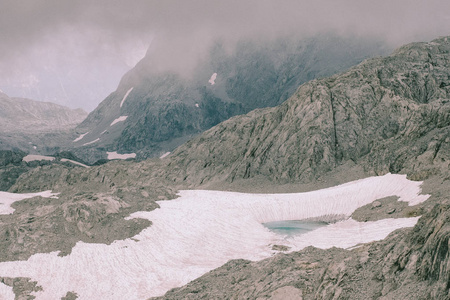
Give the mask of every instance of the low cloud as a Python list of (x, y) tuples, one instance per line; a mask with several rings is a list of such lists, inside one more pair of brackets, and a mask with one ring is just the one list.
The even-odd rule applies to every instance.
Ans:
[[(295, 34), (301, 37), (331, 31), (342, 35), (371, 37), (383, 40), (394, 46), (413, 41), (427, 40), (450, 33), (450, 2), (443, 0), (420, 1), (416, 0), (383, 0), (379, 1), (351, 0), (322, 0), (310, 1), (288, 0), (271, 1), (265, 0), (237, 0), (217, 1), (201, 0), (183, 1), (109, 0), (87, 1), (35, 0), (31, 1), (3, 0), (0, 11), (0, 88), (7, 90), (9, 86), (17, 83), (40, 70), (54, 68), (62, 78), (69, 72), (84, 74), (80, 76), (91, 80), (88, 72), (95, 68), (102, 73), (108, 89), (118, 82), (117, 73), (123, 73), (134, 65), (145, 53), (148, 46), (152, 44), (151, 54), (155, 56), (159, 68), (186, 69), (192, 68), (192, 62), (203, 53), (212, 42), (218, 38), (231, 44), (240, 38), (272, 38), (282, 35)], [(60, 102), (75, 107), (78, 102), (82, 106), (92, 108), (81, 99), (68, 99)]]

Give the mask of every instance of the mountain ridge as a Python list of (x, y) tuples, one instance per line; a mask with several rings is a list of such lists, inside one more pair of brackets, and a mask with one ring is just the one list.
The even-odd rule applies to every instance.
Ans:
[[(168, 166), (186, 175), (179, 175), (184, 180), (194, 177), (193, 186), (217, 176), (223, 176), (222, 180), (232, 181), (236, 178), (244, 179), (259, 175), (272, 178), (276, 181), (311, 180), (333, 169), (342, 163), (350, 161), (363, 164), (366, 170), (373, 174), (413, 170), (421, 162), (409, 163), (407, 157), (425, 158), (430, 152), (437, 166), (440, 152), (448, 148), (444, 146), (448, 143), (450, 117), (448, 61), (444, 59), (450, 45), (443, 37), (430, 43), (417, 43), (402, 47), (386, 58), (370, 59), (344, 73), (326, 79), (314, 80), (302, 85), (290, 99), (275, 108), (256, 110), (246, 115), (231, 118), (181, 146), (174, 153)], [(430, 70), (424, 75), (420, 75), (422, 67)], [(414, 139), (417, 144), (413, 146), (407, 144)], [(384, 65), (380, 70), (375, 67), (380, 64)], [(440, 62), (433, 67), (434, 59)], [(186, 166), (186, 170), (181, 170), (180, 166)], [(406, 75), (402, 80), (400, 75)]]
[[(116, 91), (110, 94), (77, 128), (79, 134), (88, 133), (84, 139), (75, 143), (76, 153), (81, 157), (83, 152), (96, 153), (95, 158), (103, 158), (105, 151), (116, 151), (124, 153), (136, 152), (139, 159), (157, 156), (173, 150), (177, 146), (207, 129), (235, 115), (242, 114), (259, 107), (275, 106), (286, 100), (295, 90), (299, 84), (314, 78), (329, 75), (359, 62), (364, 58), (386, 52), (385, 46), (373, 41), (337, 37), (330, 34), (299, 41), (292, 37), (264, 43), (252, 41), (240, 42), (233, 53), (227, 53), (219, 43), (212, 47), (208, 57), (199, 63), (193, 74), (187, 77), (169, 71), (160, 73), (153, 72), (151, 52), (122, 78)], [(111, 126), (115, 119), (127, 116), (126, 120)], [(217, 74), (213, 85), (210, 81), (212, 74)], [(94, 144), (84, 145), (98, 139)], [(87, 154), (93, 160), (93, 154)]]

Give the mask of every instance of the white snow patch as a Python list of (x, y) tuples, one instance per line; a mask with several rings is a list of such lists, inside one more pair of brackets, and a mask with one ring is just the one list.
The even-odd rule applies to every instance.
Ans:
[(162, 159), (168, 156), (171, 152), (167, 152), (165, 153), (159, 157), (161, 158), (159, 159)]
[(105, 130), (101, 132), (100, 135), (102, 135), (108, 130)]
[(36, 193), (31, 193), (21, 194), (5, 192), (0, 191), (0, 215), (3, 214), (11, 214), (16, 210), (11, 207), (11, 203), (25, 199), (34, 197), (39, 196), (46, 198), (56, 198), (57, 193), (53, 193), (49, 190), (47, 191)]
[(129, 89), (124, 96), (120, 104), (120, 107), (122, 107), (122, 106), (129, 94), (133, 89), (135, 87), (133, 87)]
[(43, 287), (43, 291), (35, 292), (36, 299), (59, 299), (68, 291), (75, 291), (81, 299), (142, 299), (163, 294), (171, 288), (183, 285), (232, 259), (260, 260), (274, 255), (272, 244), (283, 244), (291, 247), (293, 252), (310, 245), (323, 248), (336, 247), (348, 248), (355, 245), (385, 238), (391, 232), (399, 228), (413, 226), (419, 218), (387, 219), (374, 222), (359, 223), (351, 219), (326, 226), (296, 238), (287, 239), (269, 230), (260, 223), (283, 220), (296, 220), (333, 214), (343, 214), (349, 216), (355, 209), (381, 198), (394, 195), (411, 205), (425, 201), (429, 195), (419, 195), (421, 182), (408, 181), (405, 175), (387, 175), (379, 177), (372, 177), (313, 192), (289, 194), (249, 194), (230, 192), (192, 190), (180, 191), (180, 197), (174, 200), (158, 202), (160, 208), (150, 212), (135, 212), (129, 218), (142, 218), (150, 220), (154, 223), (132, 239), (116, 241), (109, 245), (78, 242), (69, 256), (59, 257), (56, 252), (48, 254), (35, 254), (26, 261), (0, 262), (0, 276), (17, 277), (29, 277)]
[(84, 136), (88, 134), (90, 132), (85, 132), (87, 133), (82, 134), (77, 138), (72, 141), (75, 142), (79, 141), (84, 138)]
[(215, 81), (217, 77), (217, 73), (213, 73), (211, 77), (208, 82), (212, 85), (216, 84), (215, 83)]
[(81, 146), (84, 146), (89, 145), (97, 142), (101, 139), (99, 138), (98, 138), (94, 140), (86, 143)]
[(34, 148), (36, 151), (37, 147), (38, 146), (33, 146), (33, 150)]
[(28, 155), (23, 158), (23, 161), (27, 162), (39, 160), (45, 160), (52, 161), (56, 158), (55, 157), (39, 155)]
[(86, 165), (76, 161), (68, 159), (62, 158), (61, 161), (64, 162), (69, 162), (83, 167), (88, 168), (90, 167)]
[(114, 120), (110, 125), (111, 126), (112, 126), (117, 123), (120, 122), (124, 121), (126, 120), (128, 116), (120, 116), (120, 117)]
[(196, 102), (195, 107), (197, 107), (198, 109), (199, 105), (198, 102), (197, 104)]
[(116, 152), (107, 152), (108, 158), (109, 160), (116, 159), (122, 159), (124, 160), (130, 158), (134, 158), (136, 157), (136, 153), (124, 154), (120, 154), (115, 151)]
[[(0, 282), (0, 299), (5, 300), (13, 300), (15, 299), (15, 295), (13, 291), (13, 288), (9, 286), (5, 285), (5, 284)], [(1, 93), (1, 89), (0, 91)]]

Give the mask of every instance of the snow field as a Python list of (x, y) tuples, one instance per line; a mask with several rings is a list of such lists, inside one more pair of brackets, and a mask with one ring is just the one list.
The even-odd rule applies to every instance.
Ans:
[(0, 282), (0, 300), (13, 300), (15, 299), (15, 295), (13, 291), (13, 288), (4, 284)]
[(25, 199), (34, 197), (39, 196), (46, 198), (49, 198), (56, 197), (57, 194), (50, 192), (52, 191), (47, 191), (36, 193), (19, 194), (0, 191), (0, 214), (11, 214), (15, 211), (14, 210), (11, 206), (12, 203)]
[(124, 154), (120, 154), (115, 151), (116, 152), (105, 152), (107, 153), (107, 157), (109, 160), (116, 159), (122, 159), (124, 160), (130, 158), (134, 158), (136, 157), (136, 153)]
[(52, 161), (56, 158), (51, 156), (35, 155), (28, 155), (22, 158), (23, 161), (27, 162), (39, 160), (45, 160)]
[(254, 260), (264, 259), (275, 254), (270, 245), (280, 244), (292, 247), (292, 251), (311, 245), (322, 248), (337, 247), (350, 247), (358, 244), (382, 239), (395, 229), (413, 226), (419, 218), (387, 219), (374, 222), (359, 223), (351, 219), (329, 225), (295, 238), (287, 239), (268, 230), (261, 223), (282, 220), (295, 220), (334, 214), (350, 215), (357, 208), (387, 196), (397, 196), (411, 206), (425, 201), (429, 195), (419, 195), (421, 182), (408, 181), (405, 175), (388, 175), (372, 177), (330, 188), (306, 193), (284, 194), (251, 194), (228, 192), (193, 190), (180, 191), (180, 197), (170, 201), (159, 201), (160, 208), (150, 212), (136, 212), (127, 219), (142, 218), (151, 220), (154, 224), (131, 239), (116, 241), (110, 245), (77, 243), (69, 256), (58, 257), (56, 253), (33, 255), (28, 261), (0, 262), (0, 276), (19, 277), (30, 277), (43, 287), (43, 291), (34, 293), (38, 299), (59, 299), (69, 291), (77, 292), (79, 299), (142, 299), (163, 294), (171, 288), (183, 285), (232, 259), (240, 258)]

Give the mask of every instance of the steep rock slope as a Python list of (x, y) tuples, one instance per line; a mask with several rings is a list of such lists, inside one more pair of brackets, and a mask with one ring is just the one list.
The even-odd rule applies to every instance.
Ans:
[(186, 181), (193, 185), (215, 181), (233, 181), (261, 176), (277, 182), (304, 181), (313, 180), (343, 164), (350, 162), (360, 165), (371, 174), (383, 174), (387, 172), (405, 172), (415, 179), (423, 179), (432, 174), (448, 171), (450, 142), (450, 64), (448, 59), (450, 48), (450, 40), (442, 38), (429, 43), (415, 43), (402, 47), (386, 58), (370, 59), (342, 74), (325, 79), (315, 80), (302, 85), (290, 99), (277, 107), (253, 111), (246, 115), (235, 117), (216, 126), (178, 148), (168, 166), (175, 172), (173, 180)]
[(365, 58), (386, 53), (384, 44), (372, 41), (324, 35), (300, 41), (291, 37), (268, 42), (248, 41), (238, 43), (233, 53), (229, 53), (222, 44), (218, 43), (210, 49), (208, 56), (198, 64), (193, 74), (184, 77), (172, 72), (159, 72), (154, 70), (153, 57), (150, 53), (133, 69), (124, 76), (117, 89), (100, 104), (77, 129), (79, 134), (85, 134), (79, 139), (75, 139), (73, 145), (78, 148), (77, 154), (92, 161), (106, 157), (105, 151), (117, 151), (121, 153), (137, 153), (140, 158), (158, 156), (174, 148), (195, 135), (235, 115), (242, 114), (259, 107), (275, 106), (287, 99), (300, 84), (317, 77), (328, 76), (360, 62)]

